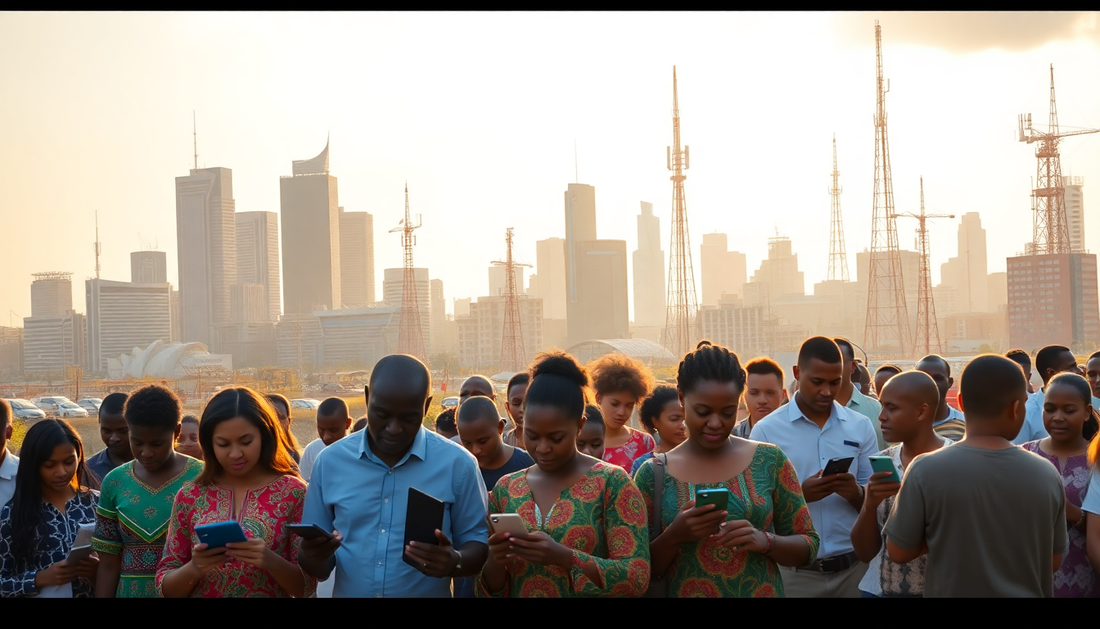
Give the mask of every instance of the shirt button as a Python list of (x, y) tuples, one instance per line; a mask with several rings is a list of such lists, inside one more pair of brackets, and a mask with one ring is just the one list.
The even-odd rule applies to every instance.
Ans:
[(385, 534), (383, 533), (385, 533), (385, 529), (383, 529), (385, 528), (381, 529), (381, 533)]
[(389, 470), (388, 473), (390, 475), (394, 474), (393, 473), (393, 470)]
[(381, 566), (382, 564), (382, 563), (380, 560), (378, 563), (378, 566)]
[(384, 503), (388, 503), (388, 498), (386, 499), (384, 499)]
[(378, 598), (382, 598), (382, 594), (380, 593), (376, 593), (375, 597)]

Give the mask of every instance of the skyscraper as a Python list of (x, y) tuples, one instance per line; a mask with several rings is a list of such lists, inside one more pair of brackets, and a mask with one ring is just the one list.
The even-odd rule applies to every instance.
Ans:
[(761, 261), (761, 265), (744, 287), (745, 306), (767, 306), (776, 301), (805, 294), (804, 273), (798, 269), (797, 254), (793, 253), (791, 241), (785, 237), (777, 236), (768, 239), (768, 258)]
[(568, 336), (570, 345), (587, 340), (628, 338), (629, 327), (626, 242), (619, 240), (578, 241), (575, 246), (577, 279), (576, 291), (577, 300), (568, 304)]
[(536, 260), (537, 264), (536, 273), (531, 291), (532, 296), (543, 300), (545, 319), (565, 321), (566, 317), (565, 239), (553, 237), (536, 242)]
[[(236, 213), (237, 245), (237, 283), (244, 285), (254, 284), (262, 286), (265, 316), (263, 320), (274, 321), (278, 319), (282, 304), (279, 277), (279, 247), (278, 218), (276, 213), (264, 211), (253, 211)], [(233, 320), (242, 320), (234, 315)]]
[(72, 309), (71, 273), (65, 272), (34, 273), (35, 279), (31, 286), (31, 317), (24, 317), (23, 340), (23, 371), (34, 373), (63, 373), (66, 367), (84, 365), (85, 349), (84, 335), (86, 327), (84, 317)]
[(1064, 192), (1064, 199), (1071, 252), (1082, 253), (1086, 251), (1085, 244), (1084, 208), (1083, 195), (1083, 178), (1079, 176), (1067, 176), (1063, 178)]
[(141, 284), (151, 283), (158, 284), (167, 282), (166, 253), (161, 251), (140, 251), (131, 253), (131, 282)]
[(366, 212), (347, 212), (340, 206), (339, 211), (341, 294), (343, 305), (347, 308), (358, 308), (375, 302), (374, 248), (373, 233), (373, 216)]
[(722, 233), (704, 234), (700, 252), (701, 256), (702, 306), (718, 306), (723, 295), (731, 295), (742, 296), (747, 272), (745, 254), (734, 251), (728, 251), (727, 235)]
[(341, 263), (337, 179), (329, 174), (328, 143), (318, 156), (308, 160), (297, 160), (292, 163), (292, 176), (280, 178), (280, 207), (283, 271), (284, 313), (307, 313), (317, 310), (333, 310), (342, 306)]
[(665, 324), (666, 314), (665, 267), (664, 252), (661, 248), (659, 218), (653, 214), (653, 204), (642, 201), (640, 214), (637, 218), (638, 248), (632, 253), (634, 304), (634, 323), (639, 326), (660, 327)]
[[(429, 273), (427, 268), (413, 268), (416, 290), (416, 295), (425, 345), (426, 348), (431, 348), (433, 340), (431, 321), (432, 306)], [(401, 306), (403, 298), (404, 276), (404, 268), (389, 268), (384, 270), (383, 289), (383, 300), (387, 305)]]
[(185, 342), (201, 342), (209, 345), (213, 338), (212, 327), (228, 322), (230, 318), (230, 287), (237, 282), (235, 201), (232, 192), (232, 174), (229, 168), (191, 169), (189, 176), (176, 177), (176, 204), (181, 340)]
[(574, 183), (568, 185), (565, 195), (565, 250), (566, 294), (568, 303), (574, 303), (578, 300), (577, 289), (577, 243), (583, 241), (593, 241), (597, 239), (596, 226), (594, 187), (584, 184)]
[(157, 283), (132, 283), (89, 278), (86, 282), (87, 360), (90, 371), (107, 371), (109, 359), (118, 359), (121, 354), (129, 355), (135, 347), (144, 348), (155, 341), (171, 342), (171, 286), (167, 282)]
[[(977, 211), (962, 215), (958, 230), (958, 255), (941, 264), (941, 286), (953, 288), (958, 297), (958, 311), (965, 313), (986, 312), (990, 311), (988, 303), (988, 273), (986, 249), (986, 234)], [(906, 283), (908, 288), (908, 276)]]

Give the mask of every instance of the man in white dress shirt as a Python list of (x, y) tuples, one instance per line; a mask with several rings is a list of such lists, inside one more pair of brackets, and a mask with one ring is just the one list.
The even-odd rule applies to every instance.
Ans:
[(12, 426), (13, 416), (11, 407), (6, 400), (0, 399), (0, 509), (11, 499), (14, 492), (16, 476), (18, 468), (19, 458), (7, 450), (6, 443), (12, 436), (13, 430)]

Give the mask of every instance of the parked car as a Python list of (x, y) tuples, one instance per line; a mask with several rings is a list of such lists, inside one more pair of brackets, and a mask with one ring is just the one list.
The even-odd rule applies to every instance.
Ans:
[(460, 399), (458, 396), (452, 396), (446, 397), (441, 401), (441, 406), (444, 410), (457, 407)]
[(320, 400), (304, 398), (302, 399), (295, 399), (291, 400), (291, 409), (301, 409), (316, 410), (321, 403)]
[(10, 399), (7, 400), (12, 408), (14, 418), (28, 422), (32, 422), (46, 417), (46, 413), (27, 400), (23, 399)]
[(71, 402), (63, 402), (59, 403), (56, 410), (54, 411), (57, 416), (61, 418), (87, 418), (89, 415), (88, 411), (77, 404), (70, 401)]
[(58, 405), (62, 403), (73, 403), (67, 397), (61, 396), (44, 396), (40, 397), (32, 398), (31, 402), (38, 408), (44, 411), (48, 417), (56, 417), (60, 416), (57, 411)]
[(94, 414), (98, 415), (99, 409), (102, 403), (102, 398), (84, 398), (75, 402), (89, 413), (89, 416)]

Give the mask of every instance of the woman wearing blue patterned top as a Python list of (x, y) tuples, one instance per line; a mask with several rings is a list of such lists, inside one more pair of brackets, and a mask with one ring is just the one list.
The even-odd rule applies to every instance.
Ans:
[(98, 558), (94, 555), (73, 565), (66, 565), (66, 559), (82, 525), (94, 525), (98, 494), (77, 481), (88, 477), (81, 440), (71, 426), (63, 420), (40, 420), (28, 431), (21, 450), (21, 464), (13, 497), (0, 511), (0, 597), (63, 597), (92, 598)]

